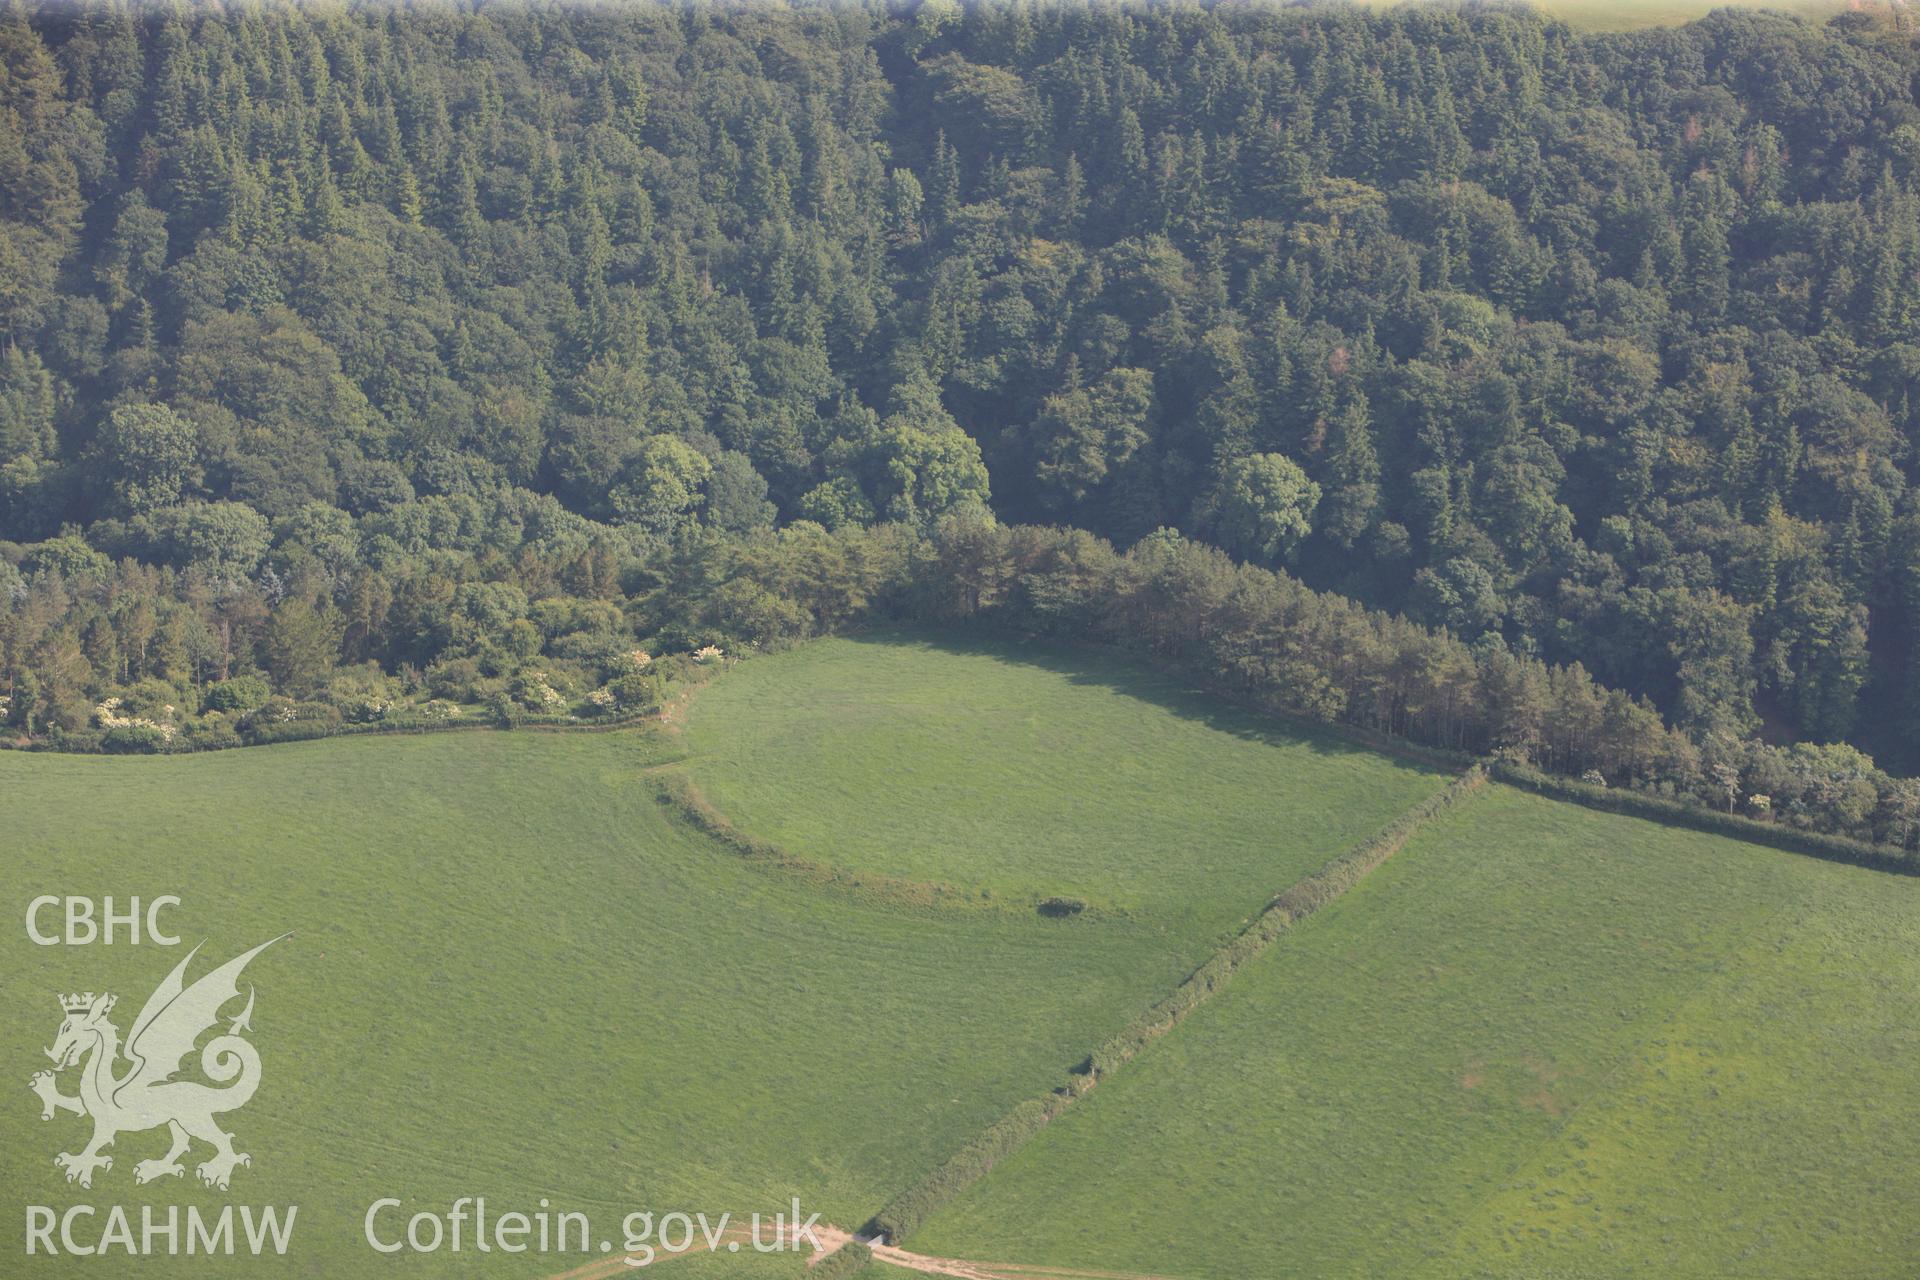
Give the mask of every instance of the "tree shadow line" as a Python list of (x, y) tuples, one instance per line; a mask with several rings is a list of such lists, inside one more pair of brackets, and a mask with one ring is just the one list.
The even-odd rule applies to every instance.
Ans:
[(1394, 753), (1345, 736), (1339, 727), (1315, 723), (1278, 711), (1234, 705), (1222, 694), (1152, 664), (1145, 655), (1094, 643), (962, 625), (943, 628), (905, 626), (878, 628), (844, 636), (853, 643), (884, 645), (913, 644), (955, 655), (983, 657), (1008, 665), (1032, 667), (1065, 677), (1073, 685), (1109, 690), (1144, 702), (1224, 734), (1270, 746), (1304, 748), (1323, 757), (1380, 757), (1408, 767), (1441, 773), (1438, 765)]

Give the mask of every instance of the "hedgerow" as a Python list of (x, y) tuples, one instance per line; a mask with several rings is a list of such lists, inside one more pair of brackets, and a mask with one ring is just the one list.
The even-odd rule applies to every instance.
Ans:
[(1074, 1096), (1062, 1088), (1040, 1098), (1026, 1099), (969, 1142), (919, 1182), (898, 1196), (868, 1222), (866, 1231), (882, 1233), (894, 1243), (906, 1237), (932, 1214), (1006, 1158), (1066, 1108)]
[(1084, 1079), (1074, 1092), (1082, 1092), (1102, 1076), (1131, 1058), (1150, 1041), (1169, 1030), (1226, 983), (1235, 971), (1262, 952), (1297, 921), (1335, 899), (1399, 849), (1419, 827), (1446, 808), (1480, 788), (1487, 778), (1484, 769), (1475, 766), (1369, 839), (1347, 851), (1281, 894), (1243, 931), (1209, 957), (1176, 990), (1095, 1049), (1075, 1073)]
[(1014, 1151), (1106, 1076), (1175, 1026), (1222, 987), (1238, 969), (1262, 953), (1296, 922), (1334, 900), (1400, 849), (1426, 821), (1483, 787), (1488, 773), (1477, 764), (1367, 840), (1339, 855), (1313, 874), (1274, 898), (1246, 928), (1205, 960), (1177, 988), (1102, 1043), (1070, 1070), (1067, 1081), (1047, 1094), (1020, 1103), (920, 1181), (900, 1194), (869, 1221), (866, 1227), (897, 1243)]
[(1493, 776), (1511, 785), (1602, 811), (1638, 817), (1833, 861), (1910, 874), (1920, 874), (1920, 851), (1904, 850), (1713, 810), (1703, 806), (1632, 789), (1614, 788), (1561, 777), (1508, 761), (1497, 761), (1491, 766)]
[(836, 889), (897, 906), (935, 906), (997, 912), (1029, 909), (999, 898), (985, 899), (952, 884), (907, 879), (878, 872), (841, 868), (802, 857), (737, 827), (709, 801), (695, 782), (683, 773), (665, 772), (653, 776), (658, 798), (694, 828), (744, 859), (779, 869), (818, 887)]
[(846, 1280), (865, 1271), (873, 1263), (873, 1253), (868, 1245), (856, 1240), (848, 1242), (816, 1263), (810, 1264), (806, 1272), (808, 1280)]

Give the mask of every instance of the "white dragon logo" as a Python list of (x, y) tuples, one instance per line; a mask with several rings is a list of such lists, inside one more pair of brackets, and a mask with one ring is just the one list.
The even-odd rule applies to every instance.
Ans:
[[(93, 1118), (95, 1132), (82, 1151), (54, 1156), (69, 1181), (88, 1189), (95, 1169), (111, 1170), (113, 1159), (100, 1153), (121, 1133), (168, 1126), (172, 1145), (164, 1157), (135, 1164), (136, 1183), (185, 1173), (179, 1161), (196, 1138), (212, 1146), (215, 1154), (196, 1169), (203, 1184), (225, 1190), (236, 1165), (251, 1164), (250, 1156), (233, 1150), (232, 1137), (215, 1123), (213, 1116), (238, 1109), (252, 1099), (261, 1078), (258, 1051), (239, 1033), (249, 1030), (254, 994), (249, 986), (245, 1009), (230, 1020), (227, 1031), (208, 1040), (200, 1054), (201, 1072), (224, 1088), (174, 1078), (202, 1034), (217, 1024), (221, 1007), (239, 996), (238, 979), (245, 966), (279, 937), (242, 954), (185, 987), (183, 976), (198, 947), (188, 954), (149, 997), (134, 1022), (122, 1054), (118, 1030), (107, 1017), (117, 1001), (113, 994), (61, 996), (64, 1018), (53, 1046), (45, 1051), (56, 1067), (33, 1074), (29, 1086), (41, 1098), (43, 1121), (64, 1110)], [(84, 1060), (78, 1096), (58, 1093), (55, 1075)], [(115, 1064), (122, 1055), (133, 1065), (116, 1076)]]

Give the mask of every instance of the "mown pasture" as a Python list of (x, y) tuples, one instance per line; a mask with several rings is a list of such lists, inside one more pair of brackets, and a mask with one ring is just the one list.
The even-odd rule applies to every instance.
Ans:
[(1613, 816), (1496, 787), (1440, 817), (1390, 862), (1239, 974), (1224, 992), (1073, 1107), (908, 1243), (927, 1252), (1224, 1280), (1245, 1276), (1907, 1276), (1920, 1247), (1920, 1098), (1912, 1087), (1920, 1049), (1920, 882)]
[(1276, 894), (1444, 784), (1440, 771), (1391, 759), (1333, 736), (1231, 708), (1138, 665), (1094, 651), (1041, 644), (889, 635), (819, 641), (792, 652), (744, 662), (700, 695), (687, 718), (688, 770), (709, 799), (738, 825), (798, 855), (892, 876), (953, 884), (965, 893), (1024, 902), (1061, 895), (1204, 934), (1236, 924)]
[[(801, 1200), (834, 1220), (859, 1219), (1179, 978), (1190, 948), (1144, 922), (908, 907), (815, 888), (745, 862), (689, 828), (659, 802), (646, 776), (669, 748), (651, 731), (593, 735), (489, 732), (338, 740), (170, 758), (104, 758), (0, 752), (0, 827), (6, 847), (0, 1055), (17, 1080), (0, 1118), (0, 1194), (9, 1204), (299, 1204), (290, 1265), (159, 1257), (139, 1264), (151, 1275), (418, 1275), (535, 1275), (563, 1269), (492, 1254), (375, 1257), (361, 1239), (361, 1215), (381, 1195), (442, 1211), (456, 1196), (485, 1194), (497, 1211), (549, 1201), (613, 1224), (630, 1209), (741, 1212)], [(44, 1123), (26, 1085), (62, 1019), (55, 993), (86, 988), (120, 993), (120, 1031), (189, 945), (204, 939), (209, 964), (289, 929), (297, 933), (253, 962), (254, 1034), (266, 1077), (254, 1101), (224, 1120), (254, 1159), (224, 1196), (184, 1178), (135, 1187), (132, 1163), (162, 1153), (164, 1132), (124, 1135), (90, 1191), (66, 1185), (51, 1160), (84, 1138), (75, 1116)], [(36, 947), (22, 927), (29, 900), (42, 893), (183, 898), (167, 918), (185, 946)], [(66, 1271), (73, 1261), (42, 1268), (16, 1256), (6, 1274)]]
[[(153, 946), (34, 947), (16, 922), (0, 970), (1, 1052), (20, 1077), (15, 1105), (0, 1108), (0, 1195), (19, 1204), (300, 1204), (294, 1251), (285, 1265), (163, 1257), (140, 1264), (154, 1275), (542, 1276), (601, 1262), (598, 1256), (372, 1255), (359, 1223), (377, 1196), (440, 1212), (459, 1195), (587, 1212), (609, 1238), (630, 1210), (735, 1212), (802, 1204), (852, 1227), (1117, 1030), (1267, 899), (1439, 788), (1443, 773), (1245, 713), (1111, 657), (1042, 646), (889, 634), (752, 659), (717, 677), (669, 727), (604, 733), (489, 732), (347, 739), (183, 757), (122, 759), (0, 753), (7, 898), (17, 923), (36, 894), (182, 896), (171, 923), (213, 961), (292, 928), (250, 971), (265, 1085), (227, 1124), (255, 1159), (225, 1195), (179, 1179), (136, 1188), (130, 1165), (160, 1150), (159, 1134), (127, 1134), (90, 1192), (64, 1185), (51, 1160), (84, 1132), (72, 1116), (43, 1124), (25, 1083), (59, 1022), (56, 991), (115, 989), (121, 1027), (182, 952)], [(1393, 860), (1279, 940), (1190, 1018), (1123, 1066), (906, 1243), (931, 1255), (1208, 1280), (1249, 1275), (1898, 1275), (1920, 1248), (1920, 1099), (1920, 883), (1494, 788), (1434, 819)], [(843, 874), (831, 879), (741, 857), (662, 800), (661, 782), (684, 776), (744, 832)], [(726, 1254), (675, 1261), (676, 1275), (776, 1275), (793, 1261)], [(1092, 904), (1074, 919), (1042, 918), (1036, 900), (1068, 893)], [(922, 880), (954, 886), (938, 899), (898, 892)], [(21, 1274), (79, 1272), (68, 1259)]]

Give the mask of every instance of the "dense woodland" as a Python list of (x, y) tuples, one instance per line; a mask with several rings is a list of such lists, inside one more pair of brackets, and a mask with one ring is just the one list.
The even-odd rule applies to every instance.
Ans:
[[(1920, 796), (1873, 765), (1920, 769), (1920, 456), (1920, 52), (1910, 29), (1855, 14), (1824, 24), (1731, 11), (1679, 29), (1590, 37), (1517, 9), (923, 4), (897, 7), (0, 4), (0, 697), (17, 732), (74, 743), (233, 733), (274, 694), (277, 715), (375, 715), (392, 699), (610, 711), (658, 696), (646, 653), (777, 644), (871, 617), (966, 613), (1148, 644), (1307, 713), (1670, 790), (1775, 819), (1912, 844)], [(1156, 556), (1178, 566), (1190, 616), (1153, 608)]]

